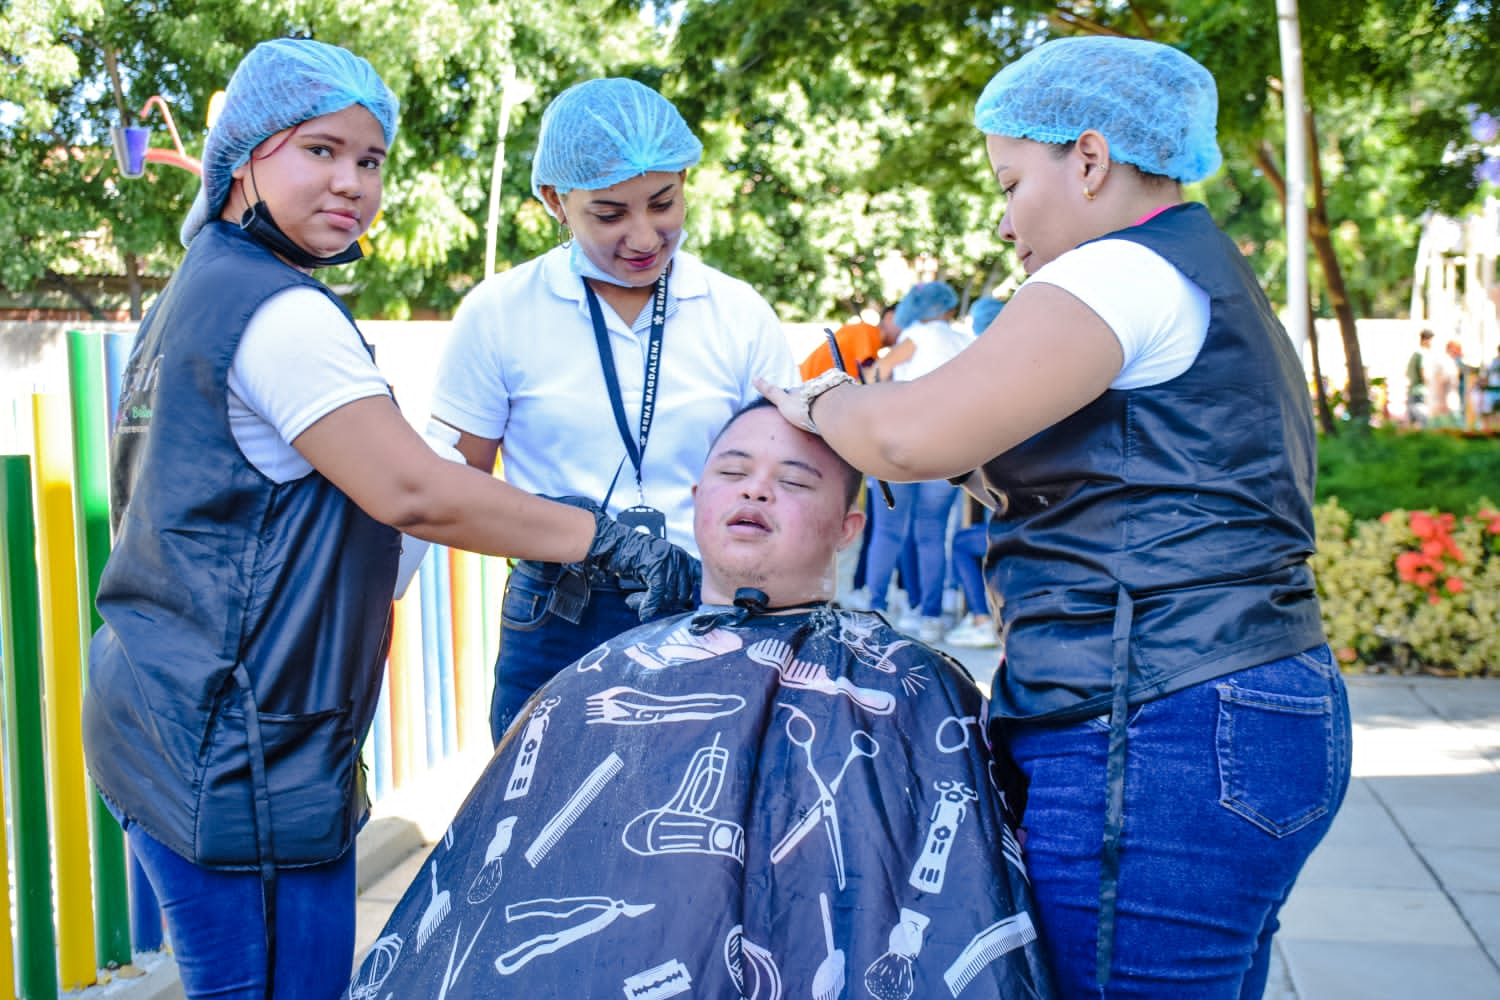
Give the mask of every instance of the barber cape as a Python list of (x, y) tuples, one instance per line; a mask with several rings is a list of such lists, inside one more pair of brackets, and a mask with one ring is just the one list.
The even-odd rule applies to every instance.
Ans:
[(894, 631), (880, 616), (819, 606), (747, 617), (743, 611), (713, 607), (632, 630), (598, 648), (546, 684), (523, 711), (358, 970), (346, 995), (353, 1000), (474, 997), (777, 998), (1020, 998), (1052, 995), (1030, 911), (1029, 888), (1011, 817), (1022, 808), (1023, 780), (988, 744), (983, 694), (952, 659)]

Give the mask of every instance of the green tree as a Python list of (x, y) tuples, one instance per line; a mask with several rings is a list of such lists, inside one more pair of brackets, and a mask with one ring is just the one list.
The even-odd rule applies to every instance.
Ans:
[[(1192, 193), (1208, 201), (1233, 237), (1247, 250), (1273, 297), (1284, 293), (1280, 268), (1286, 252), (1280, 230), (1282, 109), (1275, 7), (1267, 0), (1199, 0), (1049, 3), (1024, 2), (996, 9), (958, 0), (857, 2), (845, 0), (808, 7), (765, 0), (687, 0), (675, 46), (685, 93), (710, 118), (743, 124), (745, 140), (733, 159), (774, 194), (758, 211), (757, 228), (792, 243), (810, 206), (840, 201), (844, 236), (824, 243), (859, 243), (872, 256), (894, 251), (910, 258), (927, 248), (908, 242), (913, 236), (941, 246), (941, 267), (953, 273), (987, 272), (994, 245), (953, 248), (944, 235), (873, 223), (870, 206), (893, 203), (919, 230), (940, 220), (913, 211), (907, 197), (919, 190), (966, 210), (945, 213), (940, 222), (984, 221), (970, 233), (982, 236), (995, 211), (977, 139), (967, 118), (973, 100), (993, 71), (1045, 34), (1103, 33), (1153, 38), (1183, 47), (1213, 71), (1220, 87), (1220, 138), (1227, 170)], [(1339, 318), (1351, 364), (1350, 407), (1360, 418), (1369, 412), (1353, 325), (1355, 310), (1398, 309), (1409, 284), (1416, 221), (1429, 207), (1455, 212), (1476, 196), (1471, 164), (1450, 156), (1463, 131), (1464, 105), (1494, 93), (1495, 16), (1488, 1), (1304, 0), (1302, 20), (1310, 105), (1321, 174), (1308, 207), (1318, 262), (1320, 310)], [(795, 87), (807, 95), (808, 116), (827, 120), (845, 140), (839, 153), (873, 138), (880, 146), (877, 165), (820, 186), (816, 170), (793, 170), (793, 160), (818, 160), (800, 139), (794, 116), (777, 116), (776, 100)], [(825, 303), (816, 261), (799, 256), (802, 301), (812, 313)], [(796, 206), (778, 212), (777, 199), (790, 199)], [(831, 257), (823, 271), (843, 266)]]
[[(17, 4), (4, 17), (4, 59), (20, 71), (0, 100), (0, 188), (10, 204), (0, 230), (18, 250), (0, 263), (0, 279), (8, 289), (26, 289), (53, 274), (94, 273), (134, 254), (158, 281), (181, 259), (176, 233), (198, 182), (184, 171), (153, 165), (141, 181), (122, 180), (109, 150), (109, 127), (130, 120), (153, 93), (169, 102), (190, 155), (201, 153), (208, 102), (252, 45), (272, 37), (312, 37), (348, 48), (370, 59), (402, 101), (401, 133), (386, 169), (386, 212), (370, 233), (372, 259), (325, 275), (360, 314), (394, 316), (449, 308), (482, 271), (484, 217), (500, 108), (499, 84), (507, 61), (540, 90), (535, 100), (513, 116), (512, 150), (529, 148), (546, 97), (580, 78), (652, 66), (661, 36), (628, 4), (598, 0), (556, 5), (536, 0), (435, 0), (417, 6), (393, 0), (267, 0), (64, 0), (50, 5)], [(525, 169), (505, 173), (500, 250), (502, 262), (529, 257), (554, 238), (554, 229), (531, 197)]]

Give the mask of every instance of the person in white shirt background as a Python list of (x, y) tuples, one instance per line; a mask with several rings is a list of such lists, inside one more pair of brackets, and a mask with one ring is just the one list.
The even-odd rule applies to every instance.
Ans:
[[(909, 615), (903, 616), (896, 625), (931, 643), (943, 636), (942, 601), (947, 572), (947, 521), (958, 493), (955, 487), (943, 479), (891, 485), (895, 508), (872, 507), (874, 526), (867, 567), (871, 610), (882, 613), (887, 609), (889, 582), (908, 539), (916, 544), (917, 596)], [(947, 282), (937, 281), (916, 284), (898, 305), (894, 317), (902, 332), (896, 344), (876, 363), (879, 381), (908, 381), (941, 367), (973, 341), (973, 336), (952, 323), (958, 304), (958, 295)]]

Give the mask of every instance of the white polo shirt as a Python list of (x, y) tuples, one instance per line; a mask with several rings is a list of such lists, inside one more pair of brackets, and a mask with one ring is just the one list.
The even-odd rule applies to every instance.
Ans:
[[(505, 479), (517, 487), (543, 495), (581, 495), (602, 501), (620, 470), (608, 506), (611, 515), (642, 501), (612, 409), (580, 276), (570, 271), (568, 249), (559, 247), (514, 269), (489, 277), (466, 296), (457, 311), (432, 396), (432, 416), (476, 437), (500, 440)], [(797, 371), (775, 312), (748, 284), (717, 271), (686, 251), (677, 251), (670, 276), (655, 413), (643, 462), (644, 502), (666, 514), (669, 539), (694, 553), (691, 488), (700, 476), (711, 441), (735, 410), (759, 397), (752, 380), (760, 376), (779, 386), (797, 383)], [(601, 300), (631, 438), (638, 435), (651, 314), (649, 302), (630, 328)]]

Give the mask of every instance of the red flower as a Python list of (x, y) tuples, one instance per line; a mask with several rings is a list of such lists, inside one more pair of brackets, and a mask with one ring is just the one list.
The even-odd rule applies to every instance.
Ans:
[(1424, 542), (1421, 548), (1422, 553), (1430, 559), (1435, 561), (1440, 559), (1445, 553), (1448, 547), (1443, 539), (1433, 538)]
[(1428, 599), (1428, 603), (1432, 605), (1436, 605), (1440, 603), (1440, 598), (1436, 592), (1430, 592)]
[(1496, 517), (1495, 519), (1491, 520), (1486, 529), (1488, 533), (1500, 535), (1500, 517)]
[(1444, 584), (1445, 589), (1451, 594), (1461, 594), (1464, 590), (1464, 581), (1457, 577), (1448, 577)]
[(1437, 530), (1437, 525), (1430, 514), (1420, 511), (1415, 511), (1410, 514), (1409, 523), (1410, 529), (1417, 538), (1426, 539), (1433, 537)]
[(1399, 554), (1396, 559), (1395, 565), (1400, 579), (1407, 582), (1414, 582), (1416, 573), (1426, 565), (1426, 560), (1422, 553), (1407, 551)]

